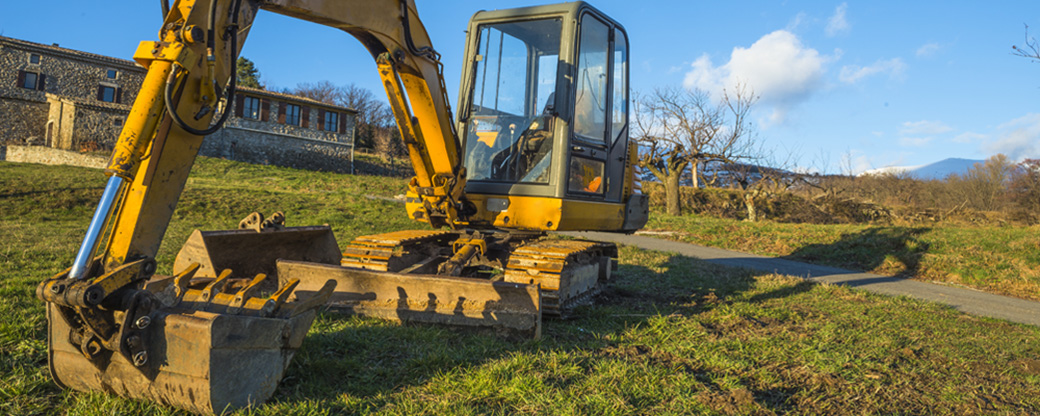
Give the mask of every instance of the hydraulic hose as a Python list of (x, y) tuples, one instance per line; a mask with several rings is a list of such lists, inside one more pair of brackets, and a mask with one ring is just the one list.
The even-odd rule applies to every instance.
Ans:
[[(193, 135), (206, 136), (215, 133), (223, 126), (230, 114), (230, 108), (233, 102), (237, 84), (237, 68), (232, 68), (230, 81), (226, 90), (225, 99), (226, 105), (217, 123), (204, 130), (199, 130), (185, 123), (176, 111), (172, 100), (173, 90), (180, 67), (175, 65), (167, 81), (164, 93), (164, 100), (167, 111), (173, 121), (184, 130)], [(234, 2), (231, 24), (227, 26), (231, 41), (230, 50), (231, 65), (236, 65), (238, 52), (237, 48), (238, 18), (241, 4), (241, 0)], [(215, 46), (215, 34), (216, 7), (217, 1), (213, 1), (208, 16), (210, 27), (207, 34), (207, 50), (211, 57)]]

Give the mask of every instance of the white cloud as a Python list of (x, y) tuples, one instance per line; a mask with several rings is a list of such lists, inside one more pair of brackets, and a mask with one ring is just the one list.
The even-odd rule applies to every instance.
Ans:
[(1021, 160), (1027, 158), (1040, 158), (1040, 113), (1031, 113), (998, 126), (998, 136), (996, 140), (983, 145), (984, 150), (991, 154), (1002, 153), (1014, 160)]
[(980, 142), (986, 140), (989, 136), (982, 134), (971, 132), (965, 132), (953, 137), (952, 141), (956, 143), (962, 143)]
[(804, 24), (807, 19), (807, 16), (805, 12), (800, 12), (796, 15), (790, 20), (784, 30), (790, 31), (794, 31), (802, 25)]
[(747, 86), (760, 96), (762, 105), (771, 106), (773, 121), (782, 122), (790, 108), (806, 99), (821, 86), (826, 63), (831, 59), (810, 48), (804, 46), (796, 35), (785, 30), (778, 30), (764, 36), (748, 47), (734, 47), (728, 62), (716, 67), (708, 55), (703, 55), (692, 64), (692, 69), (686, 73), (683, 85), (687, 88), (697, 88), (709, 91), (716, 97), (724, 88), (731, 90), (742, 84)]
[(935, 138), (934, 136), (950, 132), (955, 129), (939, 121), (922, 120), (913, 122), (904, 122), (899, 130), (899, 137), (898, 142), (901, 146), (908, 147), (922, 147), (932, 142)]
[(887, 60), (879, 60), (869, 66), (863, 67), (855, 65), (847, 65), (842, 67), (839, 79), (843, 82), (851, 84), (873, 75), (882, 74), (888, 74), (890, 78), (894, 78), (901, 77), (905, 71), (906, 65), (899, 57)]
[(933, 135), (940, 134), (952, 131), (954, 129), (941, 122), (935, 121), (921, 120), (923, 121), (911, 122), (904, 122), (900, 130), (900, 134), (905, 135)]
[(938, 43), (933, 42), (923, 45), (916, 50), (916, 56), (920, 58), (933, 56), (941, 47)]
[(907, 147), (922, 147), (926, 145), (934, 139), (931, 137), (901, 137), (899, 140), (900, 145)]
[(851, 26), (846, 19), (847, 3), (841, 3), (836, 9), (834, 14), (829, 18), (828, 23), (825, 29), (826, 36), (835, 36), (839, 34), (847, 33), (851, 30)]
[(874, 165), (871, 159), (867, 156), (865, 152), (859, 149), (849, 149), (842, 154), (837, 167), (837, 173), (848, 175), (857, 175), (865, 171), (872, 169)]

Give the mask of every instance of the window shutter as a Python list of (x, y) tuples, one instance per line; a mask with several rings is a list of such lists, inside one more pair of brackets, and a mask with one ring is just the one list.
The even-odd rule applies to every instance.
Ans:
[(338, 133), (341, 134), (345, 134), (346, 130), (346, 124), (347, 114), (345, 113), (338, 113), (340, 114), (339, 119), (339, 129)]
[(303, 105), (301, 112), (301, 125), (304, 129), (309, 127), (309, 119), (310, 107), (304, 106)]
[(325, 120), (325, 111), (322, 109), (318, 109), (317, 116), (317, 129), (320, 131), (324, 130)]
[(278, 117), (277, 122), (281, 124), (285, 124), (286, 120), (286, 117), (287, 103), (283, 102), (279, 104), (279, 106)]
[(19, 69), (18, 74), (17, 83), (17, 87), (23, 87), (25, 82), (26, 72)]
[(261, 100), (261, 121), (268, 121), (269, 119), (270, 107), (270, 101), (265, 99)]
[(100, 85), (99, 84), (97, 91), (97, 100), (99, 101), (103, 101), (104, 97), (104, 87)]
[(121, 103), (122, 101), (122, 95), (123, 89), (121, 88), (117, 88), (115, 92), (115, 98), (114, 96), (115, 103)]
[(235, 108), (234, 113), (236, 117), (241, 118), (243, 117), (244, 101), (244, 96), (241, 94), (236, 94), (235, 99)]
[(46, 79), (46, 75), (41, 73), (38, 78), (37, 89), (41, 91), (45, 91)]

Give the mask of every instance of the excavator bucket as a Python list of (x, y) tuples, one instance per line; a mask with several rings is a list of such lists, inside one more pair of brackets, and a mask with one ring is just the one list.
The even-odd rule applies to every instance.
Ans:
[[(225, 291), (230, 271), (226, 271), (201, 289), (192, 288), (190, 280), (199, 267), (194, 263), (178, 276), (149, 281), (142, 289), (129, 289), (122, 295), (123, 309), (113, 315), (120, 325), (114, 338), (98, 338), (98, 328), (105, 328), (104, 324), (85, 328), (85, 323), (100, 318), (94, 310), (49, 302), (47, 310), (49, 324), (48, 345), (51, 376), (60, 386), (82, 391), (102, 391), (123, 397), (142, 399), (203, 414), (222, 414), (235, 409), (262, 403), (272, 395), (316, 315), (315, 309), (327, 302), (336, 284), (330, 281), (312, 295), (292, 302), (289, 297), (297, 283), (290, 282), (271, 295), (254, 297), (266, 276), (260, 274), (239, 291)], [(60, 275), (41, 286), (48, 292), (68, 279)], [(111, 350), (116, 338), (122, 347)]]
[[(197, 263), (201, 266), (195, 278), (215, 278), (220, 271), (226, 269), (234, 270), (237, 275), (250, 276), (262, 273), (270, 276), (271, 286), (277, 281), (276, 259), (294, 260), (328, 264), (340, 264), (341, 254), (330, 226), (304, 226), (302, 227), (287, 227), (275, 230), (259, 232), (245, 229), (233, 230), (203, 231), (195, 230), (178, 253), (174, 263), (174, 271), (179, 272), (192, 263)], [(274, 289), (270, 286), (262, 289)]]
[(329, 300), (329, 306), (342, 312), (402, 322), (417, 322), (486, 329), (511, 338), (539, 338), (541, 330), (541, 296), (538, 284), (523, 284), (491, 281), (486, 279), (369, 271), (360, 269), (295, 261), (281, 260), (277, 262), (279, 280), (284, 281), (300, 281), (295, 294), (302, 297), (317, 293), (330, 278), (337, 283), (337, 288)]
[(272, 395), (292, 357), (300, 345), (314, 318), (313, 312), (288, 319), (274, 319), (234, 316), (202, 312), (178, 313), (163, 311), (152, 324), (156, 327), (152, 336), (159, 341), (154, 346), (162, 363), (153, 376), (141, 371), (120, 355), (114, 353), (105, 368), (98, 368), (69, 340), (70, 326), (52, 305), (47, 311), (50, 323), (49, 344), (51, 376), (60, 386), (82, 391), (103, 391), (120, 396), (143, 399), (203, 414), (214, 414), (263, 402)]

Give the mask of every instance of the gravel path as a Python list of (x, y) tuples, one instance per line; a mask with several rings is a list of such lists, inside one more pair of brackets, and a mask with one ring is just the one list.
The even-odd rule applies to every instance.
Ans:
[(1040, 302), (1026, 300), (993, 294), (971, 289), (849, 270), (713, 248), (643, 236), (598, 232), (573, 232), (563, 234), (595, 240), (608, 241), (697, 258), (716, 264), (733, 267), (739, 267), (761, 271), (801, 277), (813, 281), (847, 285), (886, 295), (904, 295), (919, 299), (947, 304), (964, 313), (1008, 320), (1014, 322), (1040, 326)]

